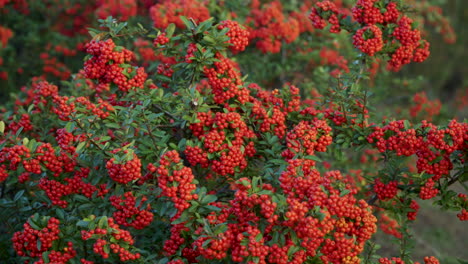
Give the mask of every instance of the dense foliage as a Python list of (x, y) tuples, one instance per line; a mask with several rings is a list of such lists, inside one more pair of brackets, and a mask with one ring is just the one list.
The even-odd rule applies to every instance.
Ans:
[[(456, 221), (468, 221), (468, 197), (452, 186), (457, 185), (465, 191), (468, 178), (468, 123), (455, 115), (455, 107), (463, 110), (468, 100), (462, 89), (457, 104), (443, 107), (439, 99), (431, 100), (425, 92), (411, 90), (424, 84), (422, 79), (408, 77), (394, 78), (412, 64), (425, 62), (430, 55), (430, 34), (440, 34), (448, 44), (456, 42), (455, 33), (439, 8), (428, 1), (381, 0), (331, 1), (204, 1), (198, 0), (0, 1), (1, 21), (10, 27), (0, 26), (0, 64), (4, 90), (17, 90), (3, 106), (0, 116), (0, 211), (0, 261), (8, 263), (298, 263), (414, 263), (436, 264), (440, 261), (432, 255), (416, 262), (411, 257), (412, 244), (411, 223), (416, 219), (420, 200), (431, 200), (439, 209), (457, 211)], [(379, 229), (398, 240), (400, 254), (393, 256), (381, 251), (372, 238)], [(389, 118), (386, 104), (397, 106)], [(437, 32), (422, 29), (425, 24), (434, 25)], [(30, 61), (35, 54), (40, 54), (41, 61)], [(29, 81), (20, 76), (34, 76)]]

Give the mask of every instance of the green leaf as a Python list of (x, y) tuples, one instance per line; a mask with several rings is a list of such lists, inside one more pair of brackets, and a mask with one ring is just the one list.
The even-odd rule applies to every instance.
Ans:
[(121, 129), (119, 128), (123, 127), (115, 123), (107, 123), (104, 125), (110, 128)]
[(44, 263), (49, 263), (50, 261), (49, 257), (50, 251), (45, 251), (44, 253), (43, 251), (42, 258), (44, 261)]
[(213, 202), (217, 200), (217, 196), (213, 195), (207, 195), (199, 202), (203, 204), (208, 204)]
[(5, 123), (2, 121), (0, 121), (0, 133), (4, 134), (5, 127)]
[(341, 190), (340, 196), (342, 197), (350, 193), (350, 190), (346, 189), (342, 191)]
[(99, 219), (98, 223), (98, 227), (102, 229), (103, 228), (107, 228), (108, 220), (107, 216), (103, 216)]
[(184, 16), (180, 16), (179, 18), (180, 18), (185, 25), (186, 25), (187, 29), (192, 29), (194, 25)]
[(63, 210), (59, 208), (56, 209), (56, 214), (59, 219), (65, 219), (65, 217), (64, 210)]
[(87, 221), (81, 220), (79, 221), (78, 221), (76, 225), (80, 227), (82, 227), (87, 228), (89, 224), (89, 222)]
[(25, 190), (21, 190), (17, 193), (15, 194), (17, 195), (15, 195), (13, 200), (15, 201), (19, 200), (22, 196), (24, 194)]
[(82, 142), (80, 142), (77, 147), (76, 149), (76, 153), (81, 153), (81, 151), (86, 144), (88, 142), (84, 141)]
[(255, 240), (256, 242), (260, 242), (260, 241), (263, 237), (261, 233), (260, 233), (255, 236)]
[(303, 158), (307, 159), (312, 160), (319, 162), (322, 162), (322, 160), (316, 156), (310, 155), (308, 155)]
[(172, 23), (168, 25), (166, 29), (166, 36), (167, 38), (171, 38), (173, 36), (175, 29), (175, 25), (176, 24)]

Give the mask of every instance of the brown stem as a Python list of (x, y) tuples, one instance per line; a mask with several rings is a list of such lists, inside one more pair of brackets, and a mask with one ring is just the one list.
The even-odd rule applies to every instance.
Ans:
[(163, 109), (158, 105), (157, 104), (153, 104), (153, 106), (161, 112), (175, 120), (178, 120), (179, 118), (168, 112)]
[(84, 133), (88, 141), (90, 142), (94, 145), (107, 156), (111, 156), (109, 154), (105, 152), (105, 151), (95, 140), (91, 138), (84, 127), (78, 119), (76, 119), (74, 115), (72, 115), (73, 119), (77, 125)]

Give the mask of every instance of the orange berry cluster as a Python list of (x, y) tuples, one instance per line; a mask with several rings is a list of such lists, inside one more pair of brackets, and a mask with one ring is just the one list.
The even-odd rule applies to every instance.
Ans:
[(450, 121), (447, 128), (439, 128), (423, 119), (420, 129), (410, 128), (405, 128), (405, 122), (402, 120), (389, 122), (386, 126), (375, 126), (373, 131), (367, 138), (368, 142), (375, 145), (380, 152), (390, 151), (394, 152), (399, 156), (409, 156), (416, 155), (418, 159), (417, 162), (418, 173), (423, 172), (434, 175), (436, 181), (443, 175), (448, 175), (453, 166), (449, 156), (457, 150), (463, 151), (466, 150), (466, 141), (468, 138), (468, 124), (464, 123), (460, 123), (455, 120)]
[[(393, 121), (381, 127), (376, 125), (373, 132), (367, 138), (368, 142), (374, 145), (381, 152), (391, 151), (395, 153), (399, 156), (417, 156), (416, 166), (418, 173), (432, 174), (432, 177), (426, 180), (422, 180), (418, 196), (422, 199), (430, 199), (438, 195), (439, 190), (436, 184), (440, 178), (449, 176), (452, 169), (454, 161), (465, 162), (468, 136), (468, 124), (464, 123), (460, 123), (455, 120), (450, 121), (446, 128), (440, 128), (424, 120), (419, 128), (405, 127), (405, 122), (401, 120), (399, 121)], [(466, 209), (466, 204), (461, 209)], [(452, 154), (459, 153), (456, 155)]]
[(92, 79), (97, 79), (100, 85), (115, 84), (119, 90), (126, 92), (134, 88), (143, 88), (147, 75), (143, 67), (135, 68), (129, 64), (134, 58), (134, 54), (125, 48), (116, 46), (111, 38), (105, 41), (92, 41), (86, 44), (86, 52), (92, 56), (90, 59), (86, 60), (84, 65), (85, 77)]
[(326, 151), (326, 147), (332, 143), (331, 131), (331, 127), (323, 120), (316, 119), (312, 121), (302, 121), (297, 124), (294, 128), (287, 133), (286, 140), (286, 144), (288, 149), (283, 152), (282, 156), (290, 159), (299, 153), (303, 155), (312, 155), (316, 152), (322, 152)]
[(353, 38), (353, 45), (357, 48), (370, 56), (374, 56), (383, 52), (387, 53), (390, 58), (388, 61), (388, 69), (395, 71), (400, 70), (402, 66), (411, 62), (424, 62), (429, 55), (429, 43), (421, 38), (421, 32), (417, 29), (413, 29), (413, 21), (408, 17), (400, 13), (400, 4), (395, 1), (371, 0), (358, 0), (356, 4), (352, 9), (353, 17), (361, 26), (356, 32)]
[(281, 139), (286, 135), (286, 118), (288, 114), (294, 111), (298, 111), (300, 102), (299, 88), (293, 85), (286, 85), (282, 91), (276, 89), (270, 92), (263, 89), (253, 82), (247, 87), (250, 91), (250, 101), (253, 105), (251, 110), (252, 112), (251, 116), (255, 121), (255, 123), (260, 125), (259, 129), (261, 133), (272, 132)]
[[(348, 194), (343, 194), (337, 184), (342, 181), (347, 182), (345, 178), (337, 171), (327, 172), (323, 178), (314, 167), (314, 162), (310, 160), (298, 159), (291, 159), (287, 168), (280, 178), (281, 187), (286, 195), (289, 210), (285, 214), (286, 220), (281, 224), (293, 229), (302, 241), (300, 246), (305, 249), (306, 256), (319, 252), (323, 254), (320, 258), (325, 263), (356, 263), (357, 257), (364, 248), (364, 244), (376, 231), (376, 220), (365, 200), (356, 200), (353, 195), (358, 192), (349, 183), (345, 188), (350, 188)], [(322, 215), (322, 219), (318, 217), (317, 213)]]
[(232, 45), (228, 48), (234, 53), (236, 53), (245, 50), (245, 49), (249, 42), (249, 38), (250, 32), (245, 29), (236, 21), (228, 20), (224, 20), (223, 22), (222, 20), (217, 28), (221, 30), (228, 27), (229, 31), (225, 34), (230, 38), (228, 42), (230, 44)]
[[(140, 208), (143, 206), (136, 206), (136, 199), (131, 192), (126, 192), (123, 199), (117, 196), (110, 196), (109, 200), (113, 206), (118, 210), (113, 213), (113, 217), (117, 224), (125, 226), (130, 226), (136, 229), (142, 229), (151, 224), (153, 218), (153, 214), (150, 210), (152, 209), (148, 203), (146, 210)], [(147, 198), (143, 196), (141, 203), (146, 202)]]
[(169, 24), (173, 23), (179, 28), (184, 28), (185, 26), (180, 17), (181, 16), (189, 17), (198, 23), (199, 22), (207, 20), (210, 16), (209, 11), (205, 4), (201, 1), (197, 0), (163, 0), (159, 1), (149, 9), (149, 14), (154, 23), (154, 27), (161, 29), (166, 28)]
[(283, 12), (283, 8), (280, 1), (273, 1), (269, 3), (260, 5), (260, 1), (252, 1), (250, 14), (247, 16), (245, 24), (247, 25), (250, 33), (250, 39), (252, 43), (255, 43), (257, 48), (264, 53), (277, 53), (281, 51), (282, 41), (290, 43), (297, 39), (300, 33), (298, 20), (291, 16), (287, 17)]
[[(224, 176), (229, 174), (233, 174), (237, 171), (242, 171), (247, 165), (246, 157), (252, 157), (255, 153), (255, 149), (252, 141), (249, 142), (249, 139), (254, 138), (255, 134), (246, 124), (238, 112), (220, 113), (222, 112), (212, 113), (211, 111), (206, 113), (200, 112), (197, 116), (201, 122), (190, 124), (190, 128), (192, 132), (201, 142), (202, 146), (188, 147), (184, 152), (192, 166), (199, 164), (205, 167), (209, 166), (216, 173)], [(208, 155), (214, 156), (208, 159)]]

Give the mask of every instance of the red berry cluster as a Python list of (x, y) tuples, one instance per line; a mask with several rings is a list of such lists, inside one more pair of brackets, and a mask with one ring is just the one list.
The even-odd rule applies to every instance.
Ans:
[(44, 257), (38, 261), (34, 262), (34, 264), (35, 264), (58, 263), (63, 264), (67, 263), (73, 258), (77, 255), (76, 251), (73, 247), (73, 243), (71, 242), (67, 242), (67, 246), (62, 249), (62, 251), (51, 250), (48, 255), (48, 261), (44, 260)]
[(393, 1), (371, 0), (358, 0), (354, 7), (352, 8), (353, 18), (361, 24), (382, 24), (395, 23), (400, 15), (397, 2)]
[(199, 198), (197, 194), (191, 194), (196, 189), (196, 185), (193, 183), (194, 179), (194, 175), (192, 174), (192, 170), (188, 167), (184, 167), (177, 151), (169, 151), (164, 154), (159, 161), (159, 165), (155, 170), (158, 180), (158, 186), (161, 188), (163, 196), (170, 197), (174, 205), (177, 210), (177, 214), (173, 218), (175, 219), (179, 217), (183, 211), (190, 207), (190, 203), (188, 201)]
[(423, 15), (424, 19), (423, 18), (422, 24), (428, 24), (434, 27), (437, 32), (441, 34), (444, 40), (447, 44), (451, 44), (455, 43), (457, 38), (456, 33), (447, 17), (443, 16), (443, 12), (441, 7), (433, 5), (431, 2), (415, 2), (411, 4), (414, 5), (414, 9), (419, 11)]
[(115, 163), (115, 158), (111, 158), (106, 164), (107, 171), (111, 179), (118, 183), (122, 184), (126, 184), (133, 181), (137, 180), (141, 178), (141, 162), (139, 158), (133, 153), (133, 158), (121, 164)]
[(134, 17), (137, 13), (137, 5), (138, 1), (134, 0), (101, 0), (97, 1), (98, 5), (95, 11), (96, 17), (100, 19), (105, 19), (110, 16), (117, 18), (121, 21), (127, 21), (130, 17)]
[(387, 214), (383, 213), (380, 215), (379, 222), (379, 229), (383, 231), (385, 233), (393, 236), (397, 238), (402, 238), (402, 235), (400, 231), (400, 226), (396, 220), (391, 218), (387, 215)]
[(419, 197), (424, 200), (432, 199), (432, 198), (436, 197), (439, 192), (440, 191), (436, 188), (435, 187), (435, 183), (433, 179), (429, 179), (420, 190)]
[(287, 85), (280, 91), (276, 89), (270, 92), (262, 89), (257, 84), (253, 83), (248, 86), (251, 96), (250, 101), (253, 105), (251, 110), (252, 112), (251, 116), (255, 121), (255, 123), (260, 125), (259, 128), (260, 132), (264, 133), (268, 132), (272, 132), (280, 138), (284, 138), (286, 131), (286, 118), (289, 113), (299, 110), (300, 99), (299, 90), (295, 85)]
[(450, 160), (450, 154), (457, 150), (463, 151), (467, 148), (465, 142), (468, 138), (468, 124), (464, 123), (460, 123), (455, 120), (450, 121), (449, 125), (445, 128), (440, 128), (424, 120), (420, 128), (405, 128), (405, 122), (402, 120), (390, 122), (382, 127), (378, 126), (374, 126), (374, 131), (367, 138), (368, 142), (373, 144), (378, 148), (380, 152), (391, 151), (395, 152), (398, 156), (407, 156), (416, 155), (418, 159), (417, 162), (418, 173), (423, 172), (434, 175), (436, 181), (443, 175), (448, 175), (453, 166)]
[(161, 29), (165, 29), (169, 24), (173, 23), (179, 28), (184, 28), (185, 26), (183, 22), (180, 18), (180, 16), (184, 16), (193, 19), (196, 23), (207, 20), (210, 16), (209, 11), (205, 4), (201, 1), (197, 0), (163, 0), (159, 1), (149, 9), (150, 16), (154, 23), (154, 27)]
[(428, 99), (426, 94), (425, 92), (421, 92), (415, 94), (412, 99), (414, 104), (414, 105), (410, 107), (409, 112), (410, 110), (410, 116), (414, 118), (421, 116), (425, 119), (429, 121), (431, 121), (433, 116), (437, 116), (440, 112), (442, 106), (440, 100), (436, 99), (432, 101)]
[(402, 66), (411, 62), (424, 62), (429, 55), (429, 44), (426, 40), (422, 40), (419, 29), (413, 29), (413, 21), (408, 17), (400, 13), (401, 6), (395, 1), (371, 0), (358, 0), (352, 9), (353, 17), (361, 26), (356, 32), (353, 38), (353, 42), (354, 46), (370, 56), (374, 56), (384, 50), (389, 55), (388, 68), (395, 71), (400, 70)]
[(93, 245), (93, 252), (100, 255), (106, 259), (110, 257), (109, 251), (112, 251), (112, 253), (117, 254), (121, 262), (122, 261), (135, 260), (141, 257), (140, 253), (131, 253), (128, 247), (134, 244), (134, 240), (131, 236), (130, 232), (120, 228), (118, 224), (114, 223), (114, 218), (108, 218), (105, 224), (106, 228), (95, 228), (89, 231), (83, 230), (81, 232), (81, 236), (84, 241), (92, 239), (96, 241)]
[[(8, 129), (14, 134), (21, 128), (23, 128), (22, 132), (23, 131), (25, 132), (33, 130), (33, 127), (30, 119), (30, 115), (28, 114), (22, 114), (21, 116), (20, 114), (20, 118), (17, 122), (15, 121), (11, 121), (8, 126)], [(14, 117), (9, 117), (12, 118)]]
[(324, 254), (319, 258), (325, 263), (357, 263), (358, 255), (363, 249), (365, 243), (376, 231), (376, 220), (365, 200), (356, 200), (353, 195), (358, 192), (349, 184), (346, 188), (350, 188), (349, 193), (343, 195), (338, 183), (347, 180), (337, 171), (329, 171), (323, 178), (315, 168), (313, 160), (291, 159), (287, 168), (282, 174), (280, 178), (281, 187), (286, 195), (288, 205), (288, 209), (285, 214), (286, 220), (281, 224), (293, 229), (301, 240), (300, 246), (305, 249), (306, 256), (320, 252)]
[(411, 200), (410, 209), (414, 210), (407, 213), (407, 219), (412, 221), (416, 220), (416, 218), (418, 211), (420, 207), (418, 203), (414, 200)]
[(91, 79), (97, 79), (100, 84), (115, 84), (119, 90), (126, 92), (133, 88), (143, 88), (147, 75), (144, 68), (135, 68), (129, 64), (134, 58), (134, 54), (125, 48), (116, 46), (111, 38), (105, 41), (94, 41), (87, 43), (85, 47), (88, 54), (93, 56), (85, 62), (84, 66), (85, 76)]
[(326, 151), (326, 147), (332, 143), (331, 129), (325, 121), (316, 119), (313, 121), (302, 121), (297, 124), (294, 128), (287, 133), (286, 140), (286, 144), (288, 149), (283, 152), (282, 156), (290, 159), (299, 153), (303, 155), (312, 155), (316, 152), (322, 152)]
[(88, 177), (90, 170), (89, 168), (82, 168), (79, 170), (75, 171), (73, 177), (63, 179), (64, 183), (58, 180), (51, 180), (45, 177), (40, 179), (38, 187), (43, 190), (51, 201), (53, 205), (56, 205), (65, 208), (68, 206), (68, 201), (63, 200), (64, 197), (73, 194), (82, 194), (89, 198), (91, 198), (94, 193), (98, 192), (98, 196), (102, 196), (104, 191), (100, 190), (95, 186), (89, 183), (84, 182), (84, 179)]
[(228, 27), (229, 31), (225, 34), (230, 38), (228, 42), (230, 45), (231, 43), (230, 50), (234, 53), (236, 53), (245, 50), (245, 49), (249, 42), (249, 38), (250, 32), (245, 29), (236, 21), (228, 20), (224, 20), (226, 21), (221, 21), (218, 27), (221, 30)]
[(340, 12), (336, 4), (328, 0), (323, 1), (315, 3), (316, 7), (312, 7), (311, 14), (310, 12), (309, 18), (312, 22), (313, 26), (318, 29), (323, 29), (327, 26), (327, 22), (331, 25), (330, 30), (331, 33), (339, 33), (341, 30), (340, 24), (340, 20), (345, 16)]
[(5, 181), (8, 177), (9, 176), (8, 172), (5, 167), (7, 166), (3, 165), (0, 165), (0, 182), (1, 182)]
[(65, 80), (69, 78), (71, 74), (71, 72), (65, 64), (59, 61), (58, 61), (57, 57), (54, 57), (49, 54), (45, 52), (40, 54), (40, 60), (41, 58), (43, 65), (43, 69), (42, 67), (43, 72), (42, 77), (47, 77), (47, 74), (51, 74), (52, 76), (57, 77), (63, 80)]
[[(391, 257), (393, 258), (380, 258), (379, 261), (380, 264), (405, 264), (405, 260), (404, 262), (401, 258), (395, 257)], [(429, 256), (431, 257), (424, 257), (424, 263), (427, 264), (440, 264), (439, 260), (433, 256)], [(420, 264), (420, 262), (414, 262), (414, 264)]]
[[(60, 231), (59, 226), (60, 223), (58, 219), (52, 217), (47, 220), (47, 225), (42, 228), (38, 229), (32, 227), (30, 223), (28, 222), (23, 225), (24, 230), (22, 231), (15, 232), (12, 239), (13, 243), (13, 247), (16, 252), (19, 256), (42, 257), (42, 253), (47, 251), (52, 248), (52, 245), (54, 241), (59, 239), (59, 235)], [(28, 221), (33, 221), (33, 216), (32, 218)]]
[(421, 39), (420, 31), (416, 29), (412, 29), (413, 20), (403, 15), (397, 23), (398, 27), (393, 31), (392, 37), (400, 43), (400, 45), (396, 51), (391, 55), (391, 59), (388, 61), (388, 65), (391, 70), (398, 71), (402, 66), (411, 62), (412, 60), (416, 62), (423, 62), (429, 55), (429, 43), (426, 41)]
[[(117, 196), (111, 196), (109, 199), (111, 203), (117, 210), (117, 211), (113, 213), (113, 217), (117, 223), (121, 225), (134, 227), (136, 229), (143, 229), (151, 223), (153, 219), (153, 214), (150, 210), (152, 209), (148, 203), (146, 209), (142, 209), (141, 206), (136, 206), (136, 199), (131, 192), (126, 192), (123, 199)], [(141, 200), (141, 203), (143, 203), (148, 199), (144, 196)]]
[(374, 191), (377, 195), (378, 199), (383, 201), (388, 200), (393, 198), (397, 195), (398, 189), (397, 187), (398, 183), (397, 181), (392, 181), (386, 184), (382, 183), (379, 177), (375, 181), (374, 187)]
[(155, 47), (159, 47), (158, 46), (167, 44), (170, 40), (166, 35), (166, 33), (163, 33), (161, 34), (154, 39), (153, 44)]
[[(468, 208), (468, 195), (460, 193), (461, 194), (458, 194), (459, 201), (462, 208), (461, 212), (457, 214), (457, 218), (458, 217), (460, 221), (468, 221), (468, 211), (466, 208), (467, 206)], [(464, 206), (465, 208), (463, 208)]]
[(319, 55), (321, 59), (321, 62), (320, 60), (321, 65), (326, 65), (332, 67), (337, 67), (337, 68), (331, 71), (330, 75), (333, 76), (339, 76), (343, 71), (345, 72), (349, 72), (348, 62), (346, 58), (343, 56), (336, 50), (324, 46), (320, 51)]
[(368, 25), (358, 30), (353, 37), (353, 44), (354, 46), (370, 56), (374, 56), (374, 54), (378, 52), (383, 48), (383, 44), (382, 33), (381, 29), (375, 25)]
[(55, 150), (50, 143), (44, 143), (37, 147), (36, 154), (38, 154), (37, 159), (40, 162), (57, 177), (61, 175), (62, 172), (71, 172), (75, 168), (76, 162), (69, 157), (67, 153), (61, 152), (57, 156)]
[[(0, 48), (5, 48), (8, 44), (9, 39), (13, 36), (13, 32), (11, 29), (1, 26), (0, 27), (0, 41), (1, 45)], [(1, 8), (1, 4), (0, 2), (0, 6)]]
[(71, 115), (76, 112), (76, 110), (74, 100), (71, 100), (71, 98), (67, 96), (62, 96), (56, 95), (52, 97), (53, 101), (53, 106), (51, 110), (54, 113), (58, 116), (58, 118), (64, 121), (70, 121), (71, 119)]
[(460, 123), (455, 120), (450, 121), (446, 128), (439, 128), (432, 124), (424, 120), (419, 128), (410, 128), (411, 124), (407, 123), (405, 128), (405, 122), (401, 120), (399, 121), (393, 121), (381, 127), (375, 125), (374, 130), (368, 137), (368, 142), (373, 144), (382, 152), (390, 151), (394, 152), (399, 156), (410, 156), (414, 155), (417, 157), (416, 166), (419, 173), (424, 173), (433, 175), (430, 179), (421, 181), (422, 186), (419, 194), (421, 199), (430, 199), (434, 197), (438, 194), (438, 187), (434, 184), (443, 176), (448, 176), (453, 168), (451, 154), (457, 151), (466, 152), (467, 147), (466, 143), (468, 138), (468, 124), (464, 123)]
[(171, 236), (164, 242), (163, 251), (166, 256), (170, 256), (175, 255), (178, 250), (179, 250), (180, 246), (186, 242), (187, 241), (183, 238), (182, 233), (183, 232), (189, 231), (189, 229), (182, 224), (178, 224), (172, 225), (171, 230), (170, 229)]
[(195, 55), (195, 53), (198, 49), (196, 43), (192, 43), (194, 42), (188, 44), (186, 54), (184, 60), (187, 63), (192, 63)]
[(222, 56), (221, 54), (217, 54), (216, 57), (219, 61), (215, 62), (211, 68), (205, 67), (204, 72), (206, 76), (211, 87), (214, 98), (215, 103), (221, 105), (229, 103), (228, 99), (235, 98), (242, 104), (248, 101), (248, 97), (249, 95), (248, 90), (242, 87), (243, 83), (239, 72), (235, 63), (231, 60)]
[(252, 1), (251, 7), (251, 11), (246, 20), (246, 25), (249, 25), (250, 40), (255, 40), (256, 46), (258, 49), (264, 53), (277, 53), (281, 51), (282, 41), (290, 43), (297, 39), (300, 33), (298, 20), (291, 16), (287, 17), (283, 12), (283, 8), (280, 1), (273, 1), (269, 3), (261, 5), (256, 1)]
[(58, 87), (55, 85), (51, 84), (46, 81), (39, 81), (37, 82), (33, 82), (32, 88), (33, 96), (33, 103), (35, 106), (35, 111), (40, 111), (41, 107), (42, 106), (46, 106), (47, 102), (46, 98), (56, 96), (58, 96)]
[(4, 163), (5, 168), (7, 167), (5, 163), (9, 163), (8, 169), (13, 171), (17, 170), (19, 165), (27, 159), (31, 158), (30, 150), (25, 146), (23, 145), (15, 145), (11, 147), (4, 147), (4, 148), (0, 150), (0, 163)]
[[(252, 157), (255, 153), (255, 149), (253, 143), (250, 139), (255, 137), (254, 133), (249, 129), (239, 113), (234, 112), (224, 113), (218, 112), (213, 114), (211, 111), (206, 113), (200, 112), (197, 116), (201, 122), (190, 124), (190, 128), (193, 134), (200, 139), (202, 146), (187, 148), (184, 152), (192, 166), (199, 164), (205, 167), (208, 166), (215, 172), (224, 176), (229, 174), (233, 174), (237, 171), (242, 171), (247, 165), (247, 157)], [(214, 156), (207, 161), (208, 155)]]

